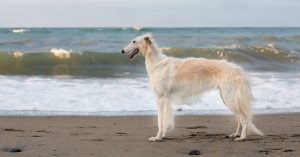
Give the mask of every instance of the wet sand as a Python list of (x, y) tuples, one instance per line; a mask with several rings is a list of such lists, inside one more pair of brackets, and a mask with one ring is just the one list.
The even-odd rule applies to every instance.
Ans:
[[(4, 116), (0, 117), (0, 157), (48, 157), (52, 156), (71, 157), (176, 157), (188, 156), (189, 151), (196, 149), (202, 152), (200, 156), (215, 157), (257, 157), (261, 156), (280, 157), (288, 156), (286, 157), (300, 156), (300, 112), (293, 114), (257, 115), (253, 123), (266, 134), (264, 137), (254, 136), (249, 136), (248, 140), (241, 142), (236, 142), (226, 136), (235, 131), (236, 124), (233, 116), (177, 116), (175, 119), (175, 130), (168, 134), (167, 138), (160, 142), (148, 142), (147, 139), (156, 134), (157, 128), (156, 117), (152, 116), (134, 116), (112, 117), (82, 117), (78, 116), (38, 117), (24, 117)], [(10, 152), (12, 148), (16, 148), (21, 150), (21, 152)]]

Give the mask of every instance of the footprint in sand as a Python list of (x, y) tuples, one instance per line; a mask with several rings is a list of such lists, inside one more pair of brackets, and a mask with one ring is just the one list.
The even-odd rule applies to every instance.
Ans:
[(87, 141), (100, 142), (104, 140), (100, 138), (99, 138), (95, 139), (81, 139), (81, 141)]
[(117, 132), (116, 135), (121, 136), (127, 136), (129, 134), (121, 132)]
[(87, 135), (92, 135), (94, 133), (85, 132), (87, 133), (70, 133), (70, 135), (74, 136)]
[(12, 153), (16, 153), (24, 151), (23, 150), (19, 148), (3, 148), (2, 151)]
[(184, 127), (187, 129), (206, 129), (208, 127), (204, 126), (194, 126), (190, 127)]
[(4, 131), (18, 132), (24, 132), (24, 130), (15, 129), (11, 128), (5, 128)]
[(84, 128), (88, 128), (97, 129), (99, 127), (93, 126), (86, 126), (84, 127), (82, 126), (77, 127), (83, 129)]
[(43, 130), (38, 130), (35, 132), (42, 133), (48, 133), (46, 134), (53, 133), (51, 134), (55, 133), (53, 131)]

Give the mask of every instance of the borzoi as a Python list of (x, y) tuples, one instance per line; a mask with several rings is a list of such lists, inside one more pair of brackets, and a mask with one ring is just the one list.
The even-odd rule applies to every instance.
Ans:
[(146, 68), (150, 82), (150, 86), (155, 95), (158, 111), (158, 132), (156, 136), (149, 138), (149, 141), (158, 141), (166, 137), (166, 133), (170, 131), (174, 128), (174, 123), (171, 103), (181, 104), (201, 95), (202, 93), (211, 89), (219, 89), (223, 102), (235, 116), (238, 124), (237, 127), (236, 132), (228, 136), (235, 138), (235, 141), (242, 141), (246, 139), (247, 132), (251, 131), (262, 136), (262, 132), (258, 130), (252, 122), (251, 107), (252, 96), (249, 82), (245, 73), (241, 67), (223, 60), (211, 60), (203, 58), (191, 58), (181, 59), (165, 56), (157, 45), (153, 37), (149, 32), (147, 34), (137, 37), (133, 40), (121, 52), (128, 55), (131, 60), (139, 53), (145, 57)]

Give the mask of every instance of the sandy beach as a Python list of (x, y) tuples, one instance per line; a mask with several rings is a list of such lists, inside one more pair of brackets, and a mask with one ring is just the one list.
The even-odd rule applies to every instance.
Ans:
[[(249, 140), (242, 142), (235, 142), (230, 138), (226, 138), (226, 135), (234, 131), (236, 125), (233, 116), (177, 116), (175, 120), (177, 124), (175, 130), (171, 132), (167, 138), (161, 142), (148, 142), (147, 139), (151, 136), (155, 135), (157, 130), (156, 121), (156, 117), (152, 116), (133, 116), (111, 117), (82, 117), (78, 116), (74, 117), (70, 116), (48, 117), (24, 117), (4, 116), (0, 117), (0, 125), (1, 129), (0, 136), (0, 157), (46, 157), (50, 156), (89, 157), (144, 157), (187, 156), (190, 151), (196, 149), (200, 151), (202, 156), (218, 157), (223, 156), (251, 157), (264, 156), (292, 157), (300, 156), (300, 113), (294, 114), (256, 115), (254, 122), (266, 135), (262, 138), (257, 136), (249, 136)], [(22, 152), (9, 152), (10, 148), (18, 148)]]

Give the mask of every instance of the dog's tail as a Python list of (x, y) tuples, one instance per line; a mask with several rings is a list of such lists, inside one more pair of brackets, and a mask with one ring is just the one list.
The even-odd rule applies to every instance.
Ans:
[(248, 132), (250, 132), (251, 134), (251, 132), (256, 134), (262, 136), (265, 134), (258, 129), (256, 127), (252, 122), (251, 120), (248, 124), (247, 131)]

